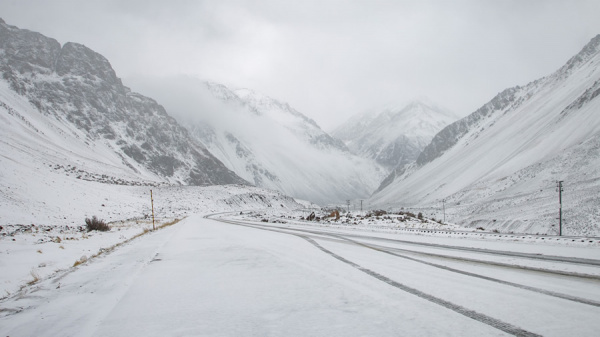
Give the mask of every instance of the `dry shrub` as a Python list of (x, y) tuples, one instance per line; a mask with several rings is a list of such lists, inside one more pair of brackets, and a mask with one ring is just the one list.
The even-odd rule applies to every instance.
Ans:
[(32, 275), (33, 280), (28, 282), (28, 285), (32, 285), (40, 281), (40, 279), (41, 279), (39, 275), (36, 271), (32, 269), (30, 272), (31, 277)]
[(104, 220), (99, 219), (95, 216), (94, 216), (90, 219), (91, 218), (86, 218), (85, 220), (87, 228), (88, 233), (89, 232), (93, 230), (100, 231), (108, 231), (110, 230), (110, 226), (104, 222)]

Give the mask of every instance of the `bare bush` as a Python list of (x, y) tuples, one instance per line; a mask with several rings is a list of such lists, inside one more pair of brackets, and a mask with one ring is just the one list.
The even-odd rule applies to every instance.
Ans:
[(41, 279), (39, 275), (36, 271), (32, 269), (30, 272), (30, 274), (33, 278), (34, 279), (30, 281), (29, 280), (28, 285), (32, 285), (40, 281), (40, 279)]
[(104, 220), (99, 219), (95, 216), (94, 215), (91, 219), (87, 217), (85, 220), (88, 233), (89, 232), (93, 230), (100, 231), (108, 231), (110, 230), (110, 226), (104, 222)]

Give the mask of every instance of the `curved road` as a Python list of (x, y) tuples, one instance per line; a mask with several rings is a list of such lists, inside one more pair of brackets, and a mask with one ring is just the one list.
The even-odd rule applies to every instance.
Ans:
[[(568, 335), (595, 336), (600, 329), (600, 320), (598, 267), (592, 258), (573, 255), (573, 261), (564, 261), (564, 255), (542, 260), (533, 256), (503, 255), (488, 251), (459, 250), (449, 247), (416, 245), (405, 235), (394, 241), (365, 233), (299, 228), (284, 228), (246, 222), (226, 223), (193, 215), (170, 228), (151, 233), (127, 244), (107, 255), (40, 282), (17, 298), (0, 303), (0, 335), (7, 336), (312, 336), (387, 336), (410, 335), (461, 336), (563, 336)], [(463, 240), (438, 243), (457, 247), (466, 244)]]
[[(327, 254), (397, 288), (405, 291), (484, 323), (514, 335), (536, 335), (535, 333), (511, 324), (474, 311), (424, 292), (407, 286), (360, 265), (323, 247), (318, 241), (341, 244), (350, 244), (432, 267), (444, 271), (506, 286), (594, 307), (600, 307), (600, 297), (597, 290), (600, 285), (600, 260), (587, 258), (564, 256), (545, 255), (511, 251), (497, 250), (424, 242), (384, 238), (377, 236), (361, 234), (337, 233), (333, 229), (321, 230), (275, 225), (268, 225), (253, 222), (219, 219), (220, 222), (294, 235), (305, 239)], [(511, 282), (500, 276), (508, 270), (530, 274), (526, 276), (544, 280), (543, 284), (553, 283), (553, 289), (573, 289), (577, 295), (547, 289), (543, 287), (527, 285), (532, 281)], [(529, 267), (516, 259), (540, 260), (550, 264), (551, 268)], [(494, 267), (484, 273), (469, 272), (472, 263)], [(585, 271), (592, 273), (564, 271), (561, 267), (565, 264), (583, 266)], [(460, 251), (475, 253), (476, 258), (458, 257), (452, 251)], [(496, 261), (489, 256), (512, 257), (510, 264)], [(411, 246), (434, 248), (436, 252), (428, 252), (427, 249), (411, 250)], [(448, 260), (463, 262), (461, 266), (452, 267)], [(581, 293), (582, 282), (586, 289)], [(423, 256), (437, 259), (422, 259)]]

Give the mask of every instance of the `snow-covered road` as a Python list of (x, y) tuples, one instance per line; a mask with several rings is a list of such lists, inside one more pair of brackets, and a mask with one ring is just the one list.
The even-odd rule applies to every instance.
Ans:
[[(600, 280), (596, 276), (600, 267), (582, 263), (543, 261), (545, 272), (513, 267), (538, 254), (563, 256), (597, 261), (597, 249), (579, 249), (575, 247), (545, 247), (531, 251), (531, 245), (490, 242), (488, 249), (533, 254), (530, 258), (514, 256), (506, 257), (470, 250), (450, 259), (442, 257), (449, 249), (419, 246), (420, 252), (408, 252), (415, 247), (399, 241), (423, 239), (412, 235), (399, 236), (397, 242), (364, 232), (360, 238), (338, 229), (316, 234), (314, 230), (238, 225), (192, 216), (174, 226), (149, 234), (62, 276), (44, 280), (36, 285), (37, 290), (3, 303), (0, 321), (0, 334), (4, 336), (292, 336), (375, 336), (426, 335), (471, 336), (494, 335), (595, 336), (600, 329)], [(473, 247), (473, 241), (440, 238), (437, 244)], [(590, 277), (569, 276), (568, 273), (586, 274)], [(491, 260), (499, 263), (473, 262), (477, 260)]]

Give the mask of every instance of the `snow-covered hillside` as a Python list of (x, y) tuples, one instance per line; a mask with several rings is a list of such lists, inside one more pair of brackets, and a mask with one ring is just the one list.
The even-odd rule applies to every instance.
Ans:
[[(12, 90), (7, 82), (0, 79), (0, 195), (0, 264), (3, 271), (0, 275), (2, 297), (13, 293), (30, 280), (32, 273), (42, 278), (58, 270), (69, 268), (80, 257), (93, 255), (98, 251), (122, 242), (152, 227), (150, 190), (153, 190), (154, 211), (158, 225), (193, 214), (264, 208), (301, 208), (307, 206), (281, 193), (245, 185), (189, 186), (169, 186), (162, 177), (140, 166), (137, 172), (124, 164), (123, 160), (108, 142), (94, 141), (69, 123), (39, 112), (27, 99)], [(110, 233), (94, 234), (85, 232), (85, 219), (94, 216), (104, 220), (114, 228)]]
[(416, 100), (404, 105), (388, 105), (376, 112), (371, 111), (355, 116), (333, 131), (332, 135), (345, 143), (352, 152), (362, 157), (374, 160), (389, 171), (397, 167), (401, 167), (415, 160), (423, 149), (431, 140), (436, 133), (449, 124), (457, 120), (458, 116), (447, 110), (439, 107), (432, 103)]
[[(0, 80), (0, 131), (3, 136), (0, 141), (0, 225), (15, 224), (27, 224), (65, 226), (80, 226), (85, 216), (100, 215), (108, 221), (113, 221), (146, 216), (150, 213), (149, 190), (154, 189), (157, 194), (156, 198), (161, 199), (159, 190), (166, 191), (169, 199), (179, 194), (180, 205), (175, 199), (164, 206), (161, 217), (180, 217), (185, 215), (185, 209), (207, 197), (205, 193), (211, 189), (195, 189), (191, 186), (168, 186), (161, 177), (148, 170), (136, 172), (123, 165), (123, 161), (107, 143), (90, 141), (84, 133), (68, 128), (54, 117), (39, 113), (25, 98), (11, 90), (6, 82)], [(292, 202), (294, 207), (302, 207), (290, 198), (279, 193), (252, 187), (239, 187), (230, 193), (230, 184), (220, 188), (215, 186), (208, 199), (215, 200), (229, 198), (231, 194), (251, 193), (277, 196), (275, 204)], [(233, 207), (219, 208), (213, 205), (209, 210), (229, 210)], [(250, 208), (240, 203), (239, 208)]]
[[(117, 76), (107, 59), (83, 45), (69, 42), (62, 46), (55, 40), (38, 33), (8, 25), (0, 20), (0, 62), (2, 78), (0, 82), (0, 103), (2, 111), (4, 147), (30, 148), (54, 155), (53, 163), (71, 169), (75, 167), (73, 174), (80, 169), (79, 159), (94, 163), (85, 168), (86, 175), (96, 176), (109, 175), (116, 179), (161, 181), (171, 183), (197, 185), (247, 183), (227, 168), (198, 143), (153, 99), (131, 92)], [(33, 143), (43, 145), (34, 148)], [(9, 151), (3, 149), (3, 155)]]
[[(162, 219), (180, 218), (200, 207), (207, 212), (262, 207), (305, 207), (293, 199), (277, 192), (251, 187), (214, 157), (152, 99), (131, 92), (123, 86), (105, 58), (81, 45), (69, 43), (61, 47), (57, 41), (39, 34), (7, 25), (0, 19), (0, 62), (3, 77), (0, 81), (0, 210), (0, 230), (2, 237), (14, 226), (28, 230), (42, 226), (50, 231), (72, 231), (84, 225), (84, 219), (95, 215), (109, 222), (150, 217), (150, 188), (155, 191), (155, 212)], [(224, 187), (208, 187), (180, 186), (184, 184), (225, 184)]]
[(386, 171), (371, 160), (362, 158), (350, 153), (345, 145), (322, 130), (316, 123), (285, 103), (248, 89), (231, 89), (223, 85), (199, 80), (174, 78), (158, 80), (153, 88), (150, 81), (143, 81), (144, 88), (166, 105), (182, 125), (186, 126), (192, 135), (231, 170), (248, 181), (262, 187), (278, 190), (292, 196), (322, 204), (343, 202), (347, 199), (367, 198), (379, 184)]
[[(123, 164), (123, 159), (106, 143), (92, 141), (81, 131), (50, 116), (41, 113), (24, 97), (11, 90), (5, 81), (0, 80), (0, 191), (0, 264), (3, 271), (0, 275), (2, 297), (15, 292), (34, 275), (43, 277), (72, 266), (75, 261), (83, 256), (87, 257), (130, 238), (152, 227), (150, 190), (153, 190), (154, 208), (157, 225), (200, 212), (208, 213), (261, 208), (301, 208), (307, 206), (281, 193), (244, 185), (192, 186), (168, 186), (163, 178), (148, 170), (135, 171)], [(114, 229), (109, 233), (89, 234), (81, 229), (86, 227), (84, 220), (93, 216), (106, 220)]]
[(557, 232), (558, 194), (555, 190), (557, 180), (564, 181), (563, 211), (565, 219), (563, 233), (600, 235), (600, 214), (598, 209), (600, 190), (600, 101), (600, 36), (597, 36), (576, 55), (555, 73), (521, 87), (507, 89), (472, 114), (448, 126), (438, 133), (420, 155), (415, 165), (392, 173), (380, 191), (371, 198), (370, 202), (381, 207), (417, 206), (430, 207), (432, 211), (441, 212), (443, 198), (452, 221), (472, 226), (534, 232)]

